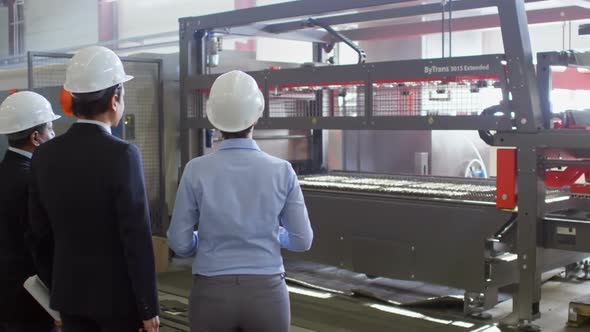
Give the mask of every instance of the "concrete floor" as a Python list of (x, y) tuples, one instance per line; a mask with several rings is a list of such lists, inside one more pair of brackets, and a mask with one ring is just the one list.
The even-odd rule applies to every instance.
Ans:
[[(448, 309), (408, 309), (385, 305), (370, 299), (333, 296), (326, 298), (317, 298), (312, 295), (298, 292), (294, 288), (291, 293), (292, 311), (292, 332), (357, 332), (390, 331), (411, 332), (416, 331), (459, 332), (476, 332), (515, 331), (509, 328), (501, 328), (494, 326), (511, 313), (512, 307), (512, 300), (501, 303), (489, 312), (494, 317), (488, 321), (482, 321), (465, 318), (458, 308)], [(541, 318), (534, 322), (548, 332), (590, 332), (590, 326), (581, 328), (566, 328), (569, 304), (574, 299), (590, 294), (590, 282), (574, 281), (547, 281), (542, 288)], [(191, 277), (185, 266), (180, 266), (176, 274), (169, 274), (159, 279), (162, 291), (161, 300), (172, 299), (186, 304)], [(188, 330), (162, 328), (163, 332), (182, 331)]]
[[(590, 282), (583, 282), (572, 280), (570, 281), (549, 281), (544, 284), (542, 288), (541, 318), (533, 323), (543, 328), (543, 331), (554, 332), (575, 332), (590, 331), (590, 326), (579, 328), (568, 328), (566, 324), (568, 317), (569, 303), (575, 299), (590, 294)], [(512, 301), (508, 301), (497, 306), (488, 312), (493, 315), (496, 320), (509, 314), (512, 308)]]
[[(590, 325), (579, 328), (571, 328), (566, 326), (570, 301), (583, 296), (590, 294), (590, 282), (573, 281), (549, 281), (544, 284), (542, 288), (541, 317), (533, 323), (542, 328), (542, 331), (551, 332), (586, 332), (590, 331)], [(512, 310), (512, 299), (500, 304), (488, 312), (494, 317), (488, 321), (477, 321), (470, 319), (464, 319), (465, 322), (474, 323), (474, 326), (463, 330), (466, 331), (490, 332), (497, 331), (517, 331), (507, 327), (499, 327), (495, 326), (510, 314)], [(447, 320), (457, 320), (463, 318), (455, 312), (445, 312), (434, 310), (417, 310), (416, 312), (424, 314), (436, 319)], [(414, 324), (406, 322), (408, 330), (417, 331), (428, 331), (425, 327), (420, 327), (422, 323), (423, 317), (417, 317)], [(456, 331), (456, 328), (447, 324), (440, 324), (437, 328), (433, 329), (441, 332)], [(393, 321), (401, 320), (407, 318), (392, 314), (389, 318)], [(387, 331), (398, 331), (395, 327), (398, 322), (393, 322), (392, 327)], [(326, 331), (344, 331), (340, 329), (329, 330), (325, 329), (311, 331), (323, 332)], [(345, 331), (362, 331), (362, 330), (350, 329)], [(483, 327), (488, 324), (490, 325), (488, 329)]]

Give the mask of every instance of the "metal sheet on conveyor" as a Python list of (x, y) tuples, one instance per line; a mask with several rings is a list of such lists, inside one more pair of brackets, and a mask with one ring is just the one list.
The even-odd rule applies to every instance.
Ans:
[[(496, 198), (496, 188), (494, 180), (484, 179), (456, 178), (402, 175), (384, 175), (357, 173), (331, 173), (327, 174), (301, 176), (299, 179), (301, 187), (305, 190), (312, 190), (345, 192), (400, 197), (414, 199), (434, 199), (449, 200), (461, 202), (473, 202), (495, 204)], [(547, 199), (568, 194), (557, 190), (551, 190), (547, 192)]]

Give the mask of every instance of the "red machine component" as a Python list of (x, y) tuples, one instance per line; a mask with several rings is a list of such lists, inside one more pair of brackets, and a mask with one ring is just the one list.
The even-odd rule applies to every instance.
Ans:
[[(579, 166), (570, 166), (557, 170), (547, 170), (545, 174), (545, 186), (551, 188), (564, 188), (569, 187), (572, 194), (586, 195), (590, 195), (590, 168)], [(563, 119), (559, 119), (553, 122), (555, 129), (565, 129), (590, 130), (590, 111), (568, 111), (564, 113)], [(581, 157), (566, 151), (547, 151), (544, 156), (548, 159), (552, 159), (584, 161), (589, 161), (590, 159)], [(584, 175), (584, 182), (579, 181)]]
[[(517, 205), (517, 167), (516, 163), (517, 153), (516, 149), (499, 149), (497, 152), (497, 177), (496, 206), (500, 209), (514, 209)], [(546, 170), (545, 175), (545, 184), (547, 188), (569, 188), (572, 194), (586, 196), (590, 196), (590, 167), (576, 166), (569, 166), (556, 169)], [(590, 111), (569, 111), (564, 113), (563, 119), (554, 119), (552, 123), (553, 129), (559, 129), (590, 130)], [(549, 150), (544, 152), (544, 157), (548, 160), (557, 160), (590, 161), (588, 156), (577, 155), (569, 151), (559, 150)], [(583, 177), (583, 181), (579, 181)]]
[(590, 184), (576, 184), (571, 187), (571, 193), (579, 195), (590, 195)]
[(590, 180), (590, 168), (584, 167), (570, 166), (562, 170), (556, 170), (546, 171), (545, 182), (546, 186), (552, 188), (561, 188), (569, 186), (574, 186), (579, 179), (584, 175), (586, 181)]
[(517, 159), (516, 149), (507, 149), (498, 149), (497, 154), (497, 169), (496, 192), (496, 206), (500, 209), (514, 209), (517, 205), (517, 187), (516, 185)]

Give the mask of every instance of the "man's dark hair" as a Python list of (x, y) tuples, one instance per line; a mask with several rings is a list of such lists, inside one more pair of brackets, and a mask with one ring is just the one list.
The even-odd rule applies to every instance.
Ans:
[(72, 110), (74, 115), (89, 119), (91, 119), (100, 114), (104, 113), (108, 110), (112, 97), (115, 96), (116, 100), (120, 101), (122, 90), (122, 85), (119, 84), (100, 91), (88, 93), (72, 93)]
[(251, 126), (243, 131), (231, 133), (221, 131), (221, 132), (223, 139), (235, 139), (248, 138), (248, 137), (251, 132), (253, 128), (253, 126)]
[(8, 134), (7, 137), (9, 146), (14, 148), (21, 149), (27, 145), (30, 139), (30, 137), (35, 131), (40, 132), (46, 129), (48, 123), (44, 123), (36, 126), (32, 128), (21, 131), (16, 133)]

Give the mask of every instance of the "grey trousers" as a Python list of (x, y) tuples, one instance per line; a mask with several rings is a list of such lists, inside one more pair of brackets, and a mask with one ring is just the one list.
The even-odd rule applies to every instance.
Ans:
[(192, 290), (190, 298), (190, 323), (192, 332), (288, 332), (290, 325), (290, 309), (289, 296), (285, 281), (284, 273), (279, 275), (234, 275), (207, 277), (198, 275), (194, 275)]

